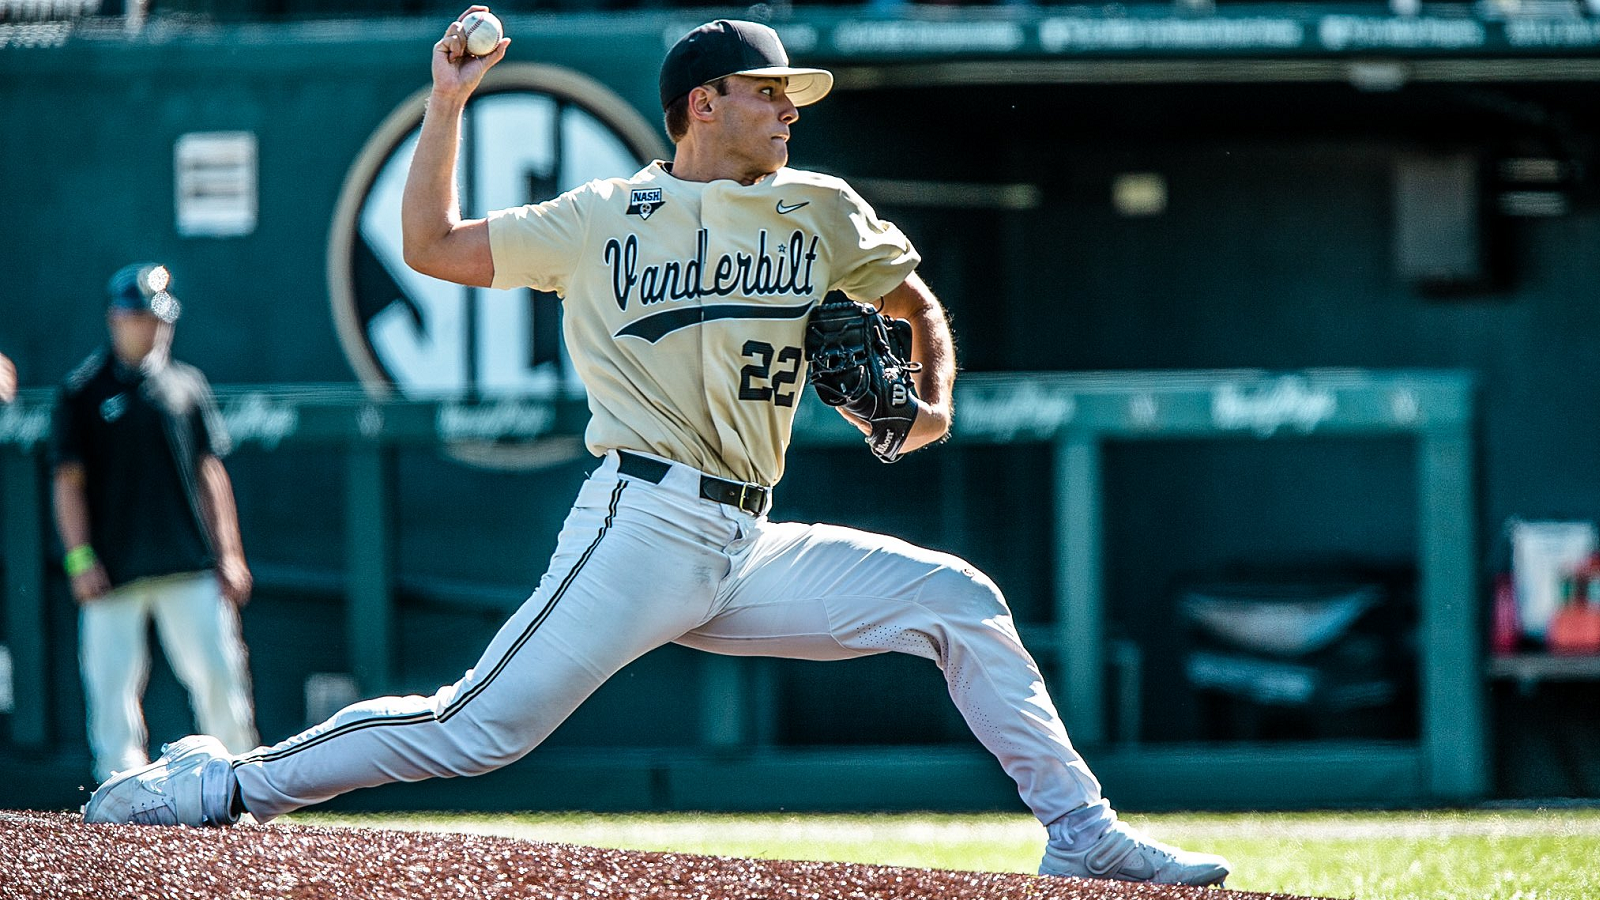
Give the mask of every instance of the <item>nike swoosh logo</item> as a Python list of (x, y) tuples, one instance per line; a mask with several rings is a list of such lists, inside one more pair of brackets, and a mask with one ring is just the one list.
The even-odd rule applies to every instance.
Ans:
[(1147, 859), (1140, 855), (1136, 855), (1134, 859), (1127, 861), (1117, 870), (1116, 875), (1120, 878), (1132, 881), (1149, 881), (1156, 876), (1155, 866)]
[(780, 200), (776, 205), (776, 210), (778, 214), (785, 215), (801, 208), (809, 204), (809, 201), (803, 201), (797, 204), (789, 205)]
[(1136, 843), (1123, 835), (1108, 835), (1112, 840), (1103, 839), (1087, 852), (1084, 859), (1084, 867), (1093, 877), (1135, 881), (1147, 881), (1156, 876), (1156, 866), (1145, 854), (1140, 852)]
[(1150, 861), (1136, 853), (1109, 866), (1102, 860), (1089, 859), (1085, 861), (1085, 867), (1093, 877), (1133, 881), (1148, 881), (1156, 875), (1155, 868)]

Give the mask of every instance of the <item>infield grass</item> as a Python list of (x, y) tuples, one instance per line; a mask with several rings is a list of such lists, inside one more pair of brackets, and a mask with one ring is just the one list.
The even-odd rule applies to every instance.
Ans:
[[(1229, 888), (1364, 900), (1581, 900), (1600, 897), (1600, 809), (1561, 808), (1438, 812), (1372, 812), (1125, 815), (1126, 819), (1161, 839), (1194, 849), (1223, 853), (1235, 867)], [(455, 814), (401, 815), (298, 814), (291, 819), (300, 823), (475, 833), (612, 848), (763, 858), (806, 859), (983, 871), (1032, 872), (1042, 851), (1043, 829), (1023, 815), (884, 814), (880, 815), (782, 814)]]

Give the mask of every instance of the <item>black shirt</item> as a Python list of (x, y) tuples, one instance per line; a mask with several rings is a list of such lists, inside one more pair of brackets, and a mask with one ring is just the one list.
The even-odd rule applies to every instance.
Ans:
[(215, 565), (214, 552), (202, 519), (198, 488), (200, 462), (204, 455), (224, 456), (229, 443), (207, 381), (196, 368), (172, 361), (143, 371), (123, 365), (109, 349), (102, 349), (82, 363), (61, 385), (52, 422), (52, 457), (55, 464), (79, 462), (84, 468), (92, 545), (114, 587), (140, 578), (208, 569)]

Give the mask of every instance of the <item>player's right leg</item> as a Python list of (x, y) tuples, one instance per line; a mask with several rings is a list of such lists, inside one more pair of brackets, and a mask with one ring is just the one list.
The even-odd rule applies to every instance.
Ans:
[(149, 674), (149, 650), (146, 638), (147, 602), (138, 585), (126, 586), (80, 606), (80, 668), (85, 690), (89, 739), (94, 761), (94, 776), (99, 783), (108, 780), (115, 772), (132, 770), (148, 764), (147, 733), (140, 700)]
[(727, 567), (718, 547), (709, 547), (698, 531), (704, 512), (680, 507), (653, 486), (618, 477), (611, 461), (587, 481), (562, 530), (551, 565), (535, 592), (506, 623), (465, 678), (430, 697), (391, 697), (354, 705), (308, 731), (241, 757), (234, 765), (244, 805), (261, 821), (360, 787), (441, 776), (481, 774), (517, 760), (537, 746), (612, 674), (645, 652), (667, 642), (703, 618), (711, 602), (709, 573)]
[[(263, 747), (232, 760), (229, 777), (236, 780), (239, 804), (261, 822), (361, 787), (433, 777), (480, 774), (512, 762), (533, 749), (609, 676), (641, 654), (674, 638), (707, 617), (716, 581), (729, 565), (722, 548), (736, 536), (737, 525), (709, 504), (617, 475), (614, 457), (586, 482), (560, 536), (550, 568), (531, 597), (502, 628), (464, 679), (429, 696), (388, 697), (354, 704), (323, 723), (271, 747)], [(168, 791), (167, 771), (158, 763), (147, 775), (117, 789), (131, 801), (101, 805), (117, 811), (150, 793)], [(185, 769), (169, 788), (191, 795), (204, 789), (204, 779), (189, 778)], [(181, 811), (203, 810), (204, 804), (175, 798), (171, 805)], [(190, 748), (191, 761), (204, 752)]]
[(83, 809), (84, 822), (91, 824), (117, 824), (219, 826), (232, 824), (239, 818), (234, 806), (236, 783), (231, 773), (231, 757), (215, 738), (205, 735), (193, 735), (163, 747), (161, 758), (134, 770), (119, 773), (98, 788)]

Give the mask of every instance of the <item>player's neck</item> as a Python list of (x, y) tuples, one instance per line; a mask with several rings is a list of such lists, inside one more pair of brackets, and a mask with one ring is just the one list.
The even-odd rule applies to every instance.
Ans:
[(694, 144), (686, 141), (678, 145), (669, 172), (677, 179), (694, 182), (708, 182), (726, 179), (745, 185), (752, 185), (770, 176), (771, 172), (752, 170), (748, 165), (724, 155), (700, 152)]

